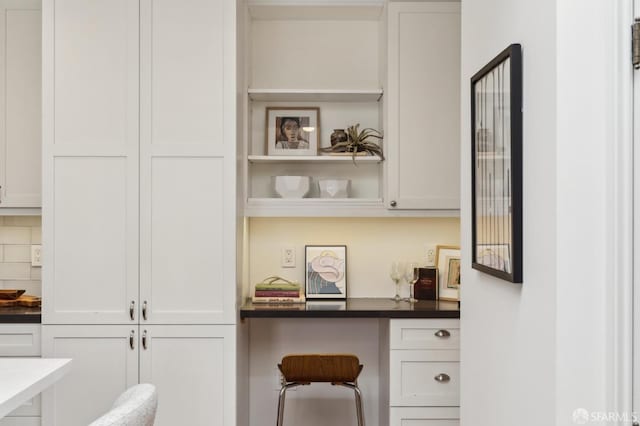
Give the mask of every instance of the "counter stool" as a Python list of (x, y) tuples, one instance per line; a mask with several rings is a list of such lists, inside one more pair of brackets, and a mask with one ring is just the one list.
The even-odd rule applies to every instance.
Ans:
[(357, 384), (357, 378), (364, 367), (359, 363), (359, 359), (355, 355), (347, 354), (307, 354), (303, 355), (285, 355), (278, 366), (284, 378), (284, 382), (279, 394), (277, 421), (277, 426), (283, 426), (285, 396), (287, 389), (302, 385), (308, 385), (312, 382), (323, 382), (346, 387), (354, 390), (355, 394), (356, 409), (358, 426), (364, 426), (364, 419), (361, 392)]

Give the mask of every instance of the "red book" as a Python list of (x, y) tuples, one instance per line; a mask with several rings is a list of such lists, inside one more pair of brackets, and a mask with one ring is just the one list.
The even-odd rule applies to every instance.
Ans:
[(278, 290), (274, 291), (260, 290), (256, 290), (255, 292), (255, 296), (258, 297), (293, 297), (297, 298), (300, 294), (299, 291), (294, 291)]
[(438, 300), (438, 270), (435, 268), (431, 268), (419, 268), (419, 278), (414, 287), (414, 295), (417, 300)]

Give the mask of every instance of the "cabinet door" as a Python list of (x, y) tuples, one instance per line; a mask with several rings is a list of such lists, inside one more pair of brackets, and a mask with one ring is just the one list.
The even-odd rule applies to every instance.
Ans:
[(155, 425), (160, 426), (186, 425), (195, 426), (235, 426), (235, 327), (231, 325), (221, 326), (152, 326), (140, 326), (143, 341), (140, 351), (140, 383), (153, 383), (157, 387), (160, 398)]
[(41, 21), (40, 0), (0, 0), (0, 98), (4, 101), (0, 103), (0, 207), (40, 207), (41, 203)]
[(235, 172), (235, 2), (230, 0), (143, 0), (141, 11), (141, 71), (140, 250), (141, 303), (147, 308), (141, 321), (154, 324), (171, 323), (195, 324), (233, 323), (235, 319), (235, 215), (236, 195)]
[(130, 304), (138, 298), (138, 91), (139, 6), (136, 0), (57, 0), (43, 4), (43, 255), (43, 323), (56, 324), (72, 323), (101, 324), (136, 323), (129, 315)]
[(43, 357), (73, 358), (73, 365), (71, 371), (51, 388), (42, 394), (43, 425), (52, 426), (85, 426), (109, 410), (117, 397), (129, 387), (138, 382), (138, 343), (137, 328), (122, 325), (108, 326), (100, 325), (78, 326), (69, 325), (53, 326), (44, 325), (43, 330)]
[(388, 111), (388, 120), (385, 133), (385, 145), (387, 156), (387, 205), (396, 209), (459, 209), (460, 193), (460, 5), (451, 3), (400, 3), (390, 2), (389, 6), (388, 39), (388, 86), (385, 92)]

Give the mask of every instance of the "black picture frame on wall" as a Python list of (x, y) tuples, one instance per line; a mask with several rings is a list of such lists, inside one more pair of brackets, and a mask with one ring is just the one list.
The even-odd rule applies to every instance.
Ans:
[(471, 78), (471, 100), (472, 206), (472, 268), (513, 283), (522, 283), (523, 260), (522, 255), (522, 51), (520, 44), (511, 44)]

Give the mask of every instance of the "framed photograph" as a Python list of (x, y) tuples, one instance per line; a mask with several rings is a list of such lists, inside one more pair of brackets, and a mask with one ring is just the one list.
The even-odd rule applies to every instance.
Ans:
[(461, 255), (459, 246), (439, 246), (436, 247), (436, 263), (438, 270), (438, 294), (440, 300), (459, 301), (459, 291), (461, 280), (460, 271), (461, 273)]
[(472, 268), (514, 283), (522, 283), (522, 73), (522, 57), (520, 44), (512, 44), (490, 62), (471, 78), (472, 224)]
[(346, 254), (346, 245), (328, 246), (307, 245), (305, 248), (305, 265), (306, 269), (305, 280), (305, 291), (307, 300), (346, 300), (347, 294), (347, 284), (346, 277), (347, 273)]
[(317, 155), (320, 136), (320, 125), (319, 108), (315, 107), (266, 107), (266, 133), (267, 154), (275, 156), (279, 155), (300, 156)]

